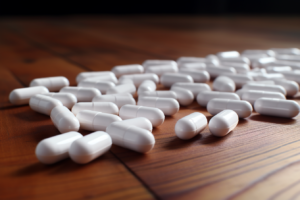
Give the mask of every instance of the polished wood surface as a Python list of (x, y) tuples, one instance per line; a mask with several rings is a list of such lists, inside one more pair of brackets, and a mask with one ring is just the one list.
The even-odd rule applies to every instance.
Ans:
[[(39, 163), (34, 154), (35, 147), (40, 140), (58, 134), (49, 117), (32, 111), (28, 106), (14, 106), (8, 102), (9, 92), (15, 88), (26, 87), (33, 78), (62, 75), (67, 77), (72, 85), (76, 85), (75, 78), (78, 73), (85, 71), (109, 70), (116, 65), (140, 63), (147, 59), (176, 59), (181, 56), (196, 56), (201, 57), (221, 51), (252, 49), (266, 49), (274, 47), (300, 47), (300, 17), (207, 17), (161, 16), (77, 17), (53, 18), (10, 18), (0, 19), (0, 176), (0, 199), (252, 199), (300, 199), (300, 134), (299, 117), (292, 119), (262, 116), (254, 112), (251, 117), (239, 121), (237, 128), (226, 137), (218, 138), (211, 135), (207, 127), (199, 136), (187, 141), (180, 140), (175, 136), (174, 127), (177, 120), (193, 112), (200, 112), (211, 118), (209, 113), (195, 102), (187, 107), (182, 107), (178, 113), (171, 117), (166, 117), (164, 124), (152, 130), (156, 140), (155, 148), (145, 155), (115, 146), (105, 155), (86, 165), (78, 165), (67, 159), (56, 164), (47, 166)], [(293, 98), (299, 102), (299, 95)], [(80, 130), (84, 135), (90, 132)]]

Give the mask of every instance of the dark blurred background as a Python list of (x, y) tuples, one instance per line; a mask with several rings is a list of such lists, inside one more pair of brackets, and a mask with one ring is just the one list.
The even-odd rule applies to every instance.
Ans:
[(300, 0), (184, 0), (180, 1), (160, 0), (135, 0), (131, 1), (127, 0), (113, 0), (91, 1), (83, 0), (85, 1), (69, 1), (47, 0), (37, 1), (15, 0), (2, 0), (0, 3), (0, 16), (41, 15), (62, 15), (85, 14), (206, 14), (245, 14), (298, 15), (300, 14)]

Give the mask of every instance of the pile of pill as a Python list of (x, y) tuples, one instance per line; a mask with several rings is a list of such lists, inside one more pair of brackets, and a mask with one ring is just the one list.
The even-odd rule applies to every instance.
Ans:
[[(209, 55), (204, 58), (198, 57), (181, 57), (176, 60), (145, 60), (142, 65), (137, 64), (117, 66), (113, 67), (111, 71), (83, 72), (76, 77), (77, 87), (70, 87), (68, 78), (62, 77), (55, 77), (39, 78), (32, 80), (29, 87), (12, 90), (9, 96), (10, 102), (16, 105), (29, 105), (31, 109), (42, 114), (49, 115), (54, 125), (61, 134), (41, 141), (36, 148), (36, 155), (39, 161), (46, 164), (51, 164), (69, 157), (75, 162), (83, 164), (91, 161), (102, 155), (109, 150), (112, 144), (138, 152), (145, 153), (154, 148), (155, 140), (151, 129), (164, 123), (165, 117), (176, 114), (182, 106), (188, 106), (195, 100), (213, 116), (208, 123), (206, 116), (199, 112), (192, 113), (178, 120), (174, 128), (177, 137), (184, 140), (192, 139), (208, 125), (212, 135), (221, 137), (225, 136), (237, 126), (240, 118), (247, 118), (252, 114), (253, 108), (258, 114), (280, 117), (292, 118), (298, 115), (300, 111), (298, 103), (292, 100), (286, 100), (286, 96), (291, 98), (298, 93), (300, 81), (300, 50), (296, 48), (275, 48), (268, 50), (246, 50), (241, 53), (234, 51), (220, 52), (215, 55)], [(79, 128), (93, 132), (84, 137), (78, 132)], [(158, 83), (171, 90), (157, 90), (156, 89)], [(212, 88), (206, 83), (211, 80), (213, 81)], [(137, 91), (138, 98), (133, 98)]]

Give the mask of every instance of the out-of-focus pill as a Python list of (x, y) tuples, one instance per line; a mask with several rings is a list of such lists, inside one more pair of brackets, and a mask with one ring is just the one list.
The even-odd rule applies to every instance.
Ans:
[(159, 80), (159, 78), (156, 74), (150, 73), (146, 73), (148, 74), (140, 74), (128, 75), (124, 75), (119, 78), (119, 82), (120, 81), (123, 79), (131, 79), (133, 81), (135, 86), (137, 87), (145, 80), (151, 80), (157, 84), (158, 84)]
[(285, 72), (281, 72), (281, 74), (283, 74), (286, 79), (297, 82), (299, 85), (300, 83), (300, 71), (287, 71)]
[(267, 74), (263, 74), (255, 76), (254, 78), (256, 81), (269, 80), (278, 80), (285, 79), (284, 75), (281, 73), (271, 73)]
[(110, 102), (114, 103), (120, 108), (124, 105), (128, 104), (132, 105), (136, 105), (136, 103), (135, 99), (131, 96), (123, 96), (107, 95), (98, 95), (93, 98), (92, 102)]
[(43, 94), (43, 95), (51, 97), (60, 101), (61, 101), (62, 104), (69, 109), (70, 109), (75, 105), (73, 104), (77, 103), (77, 99), (76, 96), (70, 93), (47, 93)]
[(88, 81), (95, 82), (99, 81), (114, 82), (112, 83), (117, 84), (118, 82), (118, 81), (115, 75), (112, 72), (106, 75), (96, 76), (88, 77), (84, 79), (83, 79), (79, 82), (77, 83), (80, 83), (82, 81)]
[(52, 164), (67, 158), (69, 157), (69, 149), (72, 143), (83, 136), (81, 134), (77, 132), (72, 131), (66, 133), (47, 138), (39, 142), (35, 150), (36, 157), (37, 157), (39, 161), (45, 164)]
[(206, 63), (211, 65), (218, 66), (220, 64), (219, 57), (213, 54), (210, 54), (206, 56), (206, 61), (207, 59)]
[(177, 122), (175, 126), (175, 132), (178, 138), (185, 140), (191, 139), (192, 138), (198, 134), (203, 130), (204, 130), (207, 125), (207, 119), (202, 113), (196, 112), (182, 118), (179, 120)]
[(297, 94), (299, 90), (299, 84), (298, 86), (297, 82), (288, 80), (274, 80), (275, 84), (278, 85), (282, 86), (286, 91), (287, 92), (287, 96), (293, 96)]
[(49, 91), (46, 87), (42, 86), (38, 86), (34, 87), (22, 88), (15, 89), (10, 93), (9, 98), (10, 102), (15, 105), (23, 105), (28, 104), (31, 97), (37, 94), (44, 94), (49, 93)]
[(276, 59), (280, 60), (291, 61), (296, 62), (300, 62), (300, 55), (284, 55), (280, 54), (282, 55), (278, 55), (274, 56), (276, 57)]
[(213, 85), (213, 90), (217, 91), (228, 92), (234, 92), (236, 87), (234, 81), (231, 79), (225, 76), (219, 76), (214, 80)]
[(240, 89), (235, 92), (240, 98), (241, 100), (242, 98), (242, 96), (244, 92), (249, 91), (247, 90)]
[(153, 81), (149, 80), (144, 80), (146, 81), (143, 81), (139, 87), (137, 92), (138, 94), (139, 95), (144, 92), (151, 92), (156, 90), (156, 85)]
[(191, 69), (180, 69), (179, 72), (181, 74), (185, 74), (189, 75), (193, 78), (194, 82), (206, 83), (207, 82), (210, 80), (210, 76), (208, 72), (206, 71), (202, 71)]
[(298, 115), (300, 111), (300, 107), (298, 103), (296, 101), (290, 100), (286, 100), (271, 98), (260, 98), (256, 100), (254, 104), (255, 111), (259, 113), (259, 114), (280, 117), (292, 118), (297, 116)]
[(195, 98), (197, 96), (199, 92), (204, 91), (211, 91), (211, 89), (208, 84), (204, 83), (176, 83), (172, 85), (171, 90), (174, 90), (176, 88), (182, 88), (188, 90), (190, 90), (193, 94)]
[(106, 94), (112, 94), (125, 93), (129, 93), (133, 95), (135, 94), (136, 90), (136, 88), (134, 84), (121, 84), (123, 85), (118, 85), (112, 88), (107, 90)]
[(177, 63), (175, 61), (171, 60), (147, 60), (145, 61), (144, 61), (142, 65), (145, 68), (143, 69), (147, 69), (149, 66), (162, 65), (172, 65), (177, 66)]
[[(136, 118), (127, 119), (119, 122), (117, 123), (122, 123), (127, 125), (128, 126), (135, 126), (141, 128), (142, 128), (151, 132), (152, 132), (153, 128), (153, 126), (150, 120), (144, 117), (134, 117)], [(164, 117), (163, 113), (162, 114)]]
[(39, 94), (36, 95), (30, 98), (29, 105), (31, 109), (35, 111), (46, 115), (50, 115), (52, 109), (57, 106), (63, 106), (63, 104), (58, 100), (51, 97)]
[(275, 84), (274, 80), (264, 80), (262, 81), (247, 81), (246, 85), (247, 84), (256, 84), (271, 85), (275, 85)]
[(101, 112), (105, 113), (118, 115), (119, 111), (119, 110), (118, 106), (114, 103), (110, 102), (79, 102), (81, 103), (77, 103), (73, 106), (72, 111), (74, 115), (77, 115), (78, 112), (84, 110), (89, 110), (94, 111)]
[(203, 106), (207, 106), (207, 103), (212, 99), (216, 98), (227, 99), (236, 100), (240, 100), (240, 98), (237, 94), (228, 92), (224, 92), (210, 91), (201, 91), (197, 96), (197, 101), (199, 105)]
[(296, 55), (300, 55), (300, 49), (296, 48), (271, 48), (270, 50), (274, 51), (276, 54), (277, 56), (277, 54), (281, 54)]
[(176, 62), (177, 62), (177, 64), (181, 67), (180, 65), (186, 63), (204, 63), (208, 60), (206, 58), (198, 57), (182, 57), (178, 58)]
[(110, 135), (105, 132), (101, 131), (97, 131), (87, 135), (74, 141), (71, 145), (69, 151), (70, 158), (75, 162), (81, 164), (85, 164), (97, 158), (105, 153), (111, 148), (112, 142)]
[(241, 87), (249, 81), (253, 81), (253, 80), (252, 76), (245, 74), (230, 74), (224, 73), (226, 74), (221, 74), (229, 78), (234, 81), (234, 82), (236, 86), (236, 87), (240, 88)]
[(225, 73), (232, 74), (236, 74), (236, 70), (232, 67), (225, 67), (213, 66), (211, 65), (207, 67), (206, 70), (210, 75), (210, 77), (214, 78)]
[(264, 58), (260, 58), (252, 62), (252, 67), (255, 68), (264, 68), (266, 66), (271, 64), (272, 66), (276, 60), (276, 58), (272, 57), (262, 57)]
[(181, 82), (192, 83), (194, 82), (192, 77), (189, 75), (177, 73), (166, 73), (161, 76), (161, 80), (160, 80), (162, 85), (166, 87), (171, 87), (174, 83)]
[[(226, 63), (231, 64), (231, 63), (234, 64), (245, 64), (249, 66), (250, 62), (250, 60), (246, 57), (229, 57), (227, 58), (219, 58), (220, 63), (221, 65)], [(235, 65), (238, 66), (240, 65)]]
[(279, 92), (283, 94), (284, 95), (286, 95), (286, 91), (282, 86), (278, 85), (272, 85), (258, 84), (253, 83), (249, 84), (245, 84), (242, 88), (242, 89), (247, 90), (259, 90), (273, 92)]
[(204, 63), (198, 62), (200, 63), (183, 63), (179, 65), (180, 68), (178, 69), (183, 69), (196, 70), (201, 71), (206, 70), (206, 64)]
[(189, 90), (184, 89), (184, 88), (175, 87), (170, 89), (175, 92), (177, 96), (177, 101), (178, 101), (180, 105), (184, 106), (188, 106), (189, 105), (193, 102), (195, 97), (194, 97), (193, 93)]
[(123, 79), (118, 81), (117, 85), (128, 84), (133, 84), (135, 83), (131, 80), (133, 79)]
[(48, 90), (54, 92), (58, 91), (62, 88), (68, 86), (69, 86), (69, 81), (66, 77), (60, 76), (56, 76), (58, 77), (51, 77), (41, 78), (33, 79), (30, 83), (30, 87), (40, 86), (44, 86), (48, 88)]
[(141, 106), (131, 105), (125, 105), (121, 107), (119, 115), (123, 120), (130, 119), (138, 117), (144, 117), (146, 118), (152, 123), (153, 127), (156, 127), (160, 125), (164, 122), (165, 118), (165, 116), (163, 112), (159, 109), (157, 108)]
[(78, 102), (91, 102), (94, 97), (98, 95), (101, 95), (101, 93), (98, 89), (94, 88), (75, 87), (64, 87), (58, 92), (63, 93), (70, 93), (76, 96)]
[(143, 66), (142, 66), (138, 64), (133, 64), (131, 65), (121, 65), (113, 67), (111, 71), (117, 76), (115, 77), (119, 77), (123, 75), (134, 74), (141, 74), (145, 71), (144, 70)]
[(247, 101), (253, 105), (256, 100), (263, 97), (269, 98), (286, 99), (286, 98), (282, 93), (276, 92), (271, 92), (255, 90), (250, 90), (243, 92), (242, 96), (242, 100), (246, 100)]
[[(78, 74), (76, 78), (76, 82), (78, 83), (87, 78), (94, 78), (94, 76), (97, 81), (97, 78), (103, 79), (100, 77), (109, 77), (113, 79), (114, 81), (112, 82), (116, 83), (117, 81), (116, 77), (114, 73), (110, 71), (97, 71), (93, 72), (82, 72)], [(105, 80), (104, 78), (103, 80)], [(108, 79), (107, 81), (109, 81)]]
[(271, 50), (258, 50), (254, 49), (256, 50), (244, 50), (241, 55), (243, 56), (252, 55), (264, 55), (265, 57), (270, 56), (275, 56), (275, 52)]
[(230, 58), (239, 57), (240, 55), (240, 53), (236, 51), (226, 51), (224, 52), (220, 52), (216, 54), (219, 58)]
[(93, 80), (86, 79), (82, 81), (78, 84), (78, 87), (84, 87), (95, 88), (99, 90), (102, 94), (105, 94), (107, 91), (108, 90), (116, 86), (115, 85), (114, 83), (109, 81)]
[(289, 66), (294, 70), (300, 70), (300, 62), (291, 61), (283, 60), (276, 60), (275, 62), (267, 65), (264, 67), (271, 66)]
[(248, 64), (242, 63), (226, 62), (221, 62), (219, 66), (220, 67), (225, 67), (223, 68), (230, 67), (231, 67), (235, 69), (236, 71), (236, 73), (240, 74), (244, 74), (248, 72), (249, 70), (250, 72), (250, 68)]
[(156, 66), (151, 66), (147, 67), (147, 70), (146, 68), (145, 73), (153, 73), (159, 76), (163, 75), (165, 73), (177, 73), (178, 71), (178, 67), (175, 65), (154, 65)]
[(78, 120), (74, 115), (67, 107), (63, 106), (57, 106), (53, 108), (51, 112), (50, 117), (56, 128), (62, 133), (73, 131), (78, 131), (80, 126), (80, 124)]
[(292, 69), (291, 67), (287, 66), (270, 66), (266, 67), (267, 74), (268, 73), (280, 73), (286, 71), (291, 71)]
[(215, 136), (221, 137), (225, 136), (229, 133), (237, 126), (239, 119), (239, 118), (236, 112), (232, 110), (224, 110), (222, 111), (213, 117), (211, 119), (209, 122), (209, 129), (211, 133)]
[(164, 90), (162, 91), (146, 91), (139, 94), (139, 98), (142, 97), (148, 96), (149, 97), (157, 97), (168, 98), (172, 98), (177, 99), (177, 94), (173, 91)]

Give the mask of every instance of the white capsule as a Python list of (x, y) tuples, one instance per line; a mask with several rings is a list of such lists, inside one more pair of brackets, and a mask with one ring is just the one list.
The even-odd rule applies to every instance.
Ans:
[(247, 58), (247, 55), (264, 55), (264, 57), (271, 56), (275, 56), (275, 52), (272, 50), (245, 50), (242, 52), (242, 56), (246, 56)]
[(156, 74), (148, 73), (146, 74), (140, 74), (128, 75), (124, 75), (120, 77), (119, 81), (121, 81), (123, 79), (132, 79), (132, 82), (133, 80), (135, 86), (137, 87), (145, 80), (151, 80), (157, 84), (158, 84), (159, 80), (159, 78)]
[(209, 122), (209, 129), (211, 133), (215, 136), (221, 137), (225, 136), (230, 132), (237, 126), (239, 119), (239, 118), (236, 112), (232, 110), (224, 110), (222, 111), (213, 117), (211, 119)]
[(222, 75), (227, 77), (231, 79), (235, 83), (236, 87), (240, 88), (241, 87), (249, 81), (253, 81), (253, 80), (252, 76), (245, 74), (232, 74), (224, 73), (226, 74), (222, 74)]
[(215, 115), (222, 111), (227, 109), (235, 111), (238, 114), (239, 118), (245, 118), (249, 117), (252, 113), (253, 109), (252, 110), (252, 105), (248, 102), (247, 101), (239, 100), (221, 99), (216, 98), (211, 100), (210, 100), (207, 105), (207, 110), (210, 114)]
[(73, 104), (77, 103), (77, 99), (76, 96), (70, 93), (45, 93), (47, 94), (43, 94), (43, 95), (51, 97), (60, 101), (61, 101), (62, 104), (69, 109), (70, 109), (75, 105)]
[(262, 58), (269, 57), (271, 56), (265, 53), (263, 54), (244, 54), (240, 56), (248, 58), (251, 62), (251, 64), (255, 62), (258, 62), (256, 61)]
[(200, 63), (183, 63), (179, 65), (180, 69), (184, 69), (195, 70), (201, 71), (206, 70), (206, 63), (198, 62)]
[(77, 113), (76, 117), (80, 123), (80, 128), (91, 131), (105, 131), (107, 126), (113, 122), (118, 121), (122, 121), (122, 119), (118, 116), (111, 114), (88, 110), (82, 110)]
[(165, 115), (172, 115), (176, 114), (179, 110), (179, 104), (177, 100), (172, 98), (168, 98), (150, 97), (140, 97), (138, 101), (138, 105), (143, 106), (159, 108), (161, 110), (162, 110)]
[(270, 66), (266, 67), (267, 74), (268, 73), (280, 73), (286, 71), (291, 71), (292, 69), (291, 67), (287, 66)]
[(172, 65), (177, 66), (177, 63), (175, 61), (171, 60), (147, 60), (145, 61), (144, 61), (142, 65), (143, 65), (144, 69), (146, 69), (150, 66), (161, 65)]
[(118, 81), (115, 75), (111, 72), (109, 74), (97, 76), (88, 77), (84, 79), (83, 79), (79, 82), (77, 83), (80, 83), (82, 81), (89, 81), (94, 82), (97, 81), (95, 82), (99, 81), (112, 82), (115, 84), (119, 83), (118, 82)]
[[(119, 122), (117, 123), (122, 123), (127, 125), (128, 126), (135, 126), (149, 131), (152, 132), (153, 128), (153, 126), (150, 120), (144, 117), (134, 117), (136, 118), (127, 119)], [(163, 113), (162, 114), (164, 117)]]
[(232, 74), (236, 74), (236, 70), (232, 67), (225, 67), (213, 66), (211, 65), (207, 67), (206, 70), (210, 75), (210, 77), (214, 78), (225, 73)]
[(181, 74), (186, 74), (191, 76), (192, 77), (194, 82), (205, 83), (209, 81), (210, 80), (210, 76), (208, 72), (206, 71), (200, 71), (192, 69), (180, 69), (179, 72)]
[(284, 94), (282, 95), (286, 95), (286, 91), (282, 86), (278, 85), (269, 85), (261, 84), (251, 83), (249, 84), (250, 83), (246, 84), (241, 88), (244, 90), (259, 90), (273, 92), (278, 92)]
[(76, 82), (78, 83), (87, 78), (92, 78), (96, 77), (96, 79), (102, 77), (110, 77), (115, 80), (112, 82), (117, 83), (114, 81), (117, 81), (116, 77), (114, 73), (109, 71), (98, 71), (94, 72), (82, 72), (78, 74), (76, 78)]
[(260, 98), (256, 100), (254, 105), (255, 111), (262, 115), (268, 115), (272, 116), (281, 117), (291, 118), (295, 117), (299, 114), (300, 110), (300, 106), (299, 105), (296, 101), (290, 100), (286, 100), (271, 98)]
[(222, 66), (222, 62), (224, 65), (225, 63), (232, 64), (238, 64), (235, 66), (241, 66), (242, 63), (242, 65), (245, 64), (249, 66), (250, 62), (250, 60), (248, 58), (244, 57), (229, 57), (227, 58), (219, 58), (220, 63)]
[(254, 105), (255, 101), (260, 98), (264, 97), (269, 98), (286, 99), (284, 95), (282, 93), (276, 92), (259, 91), (257, 90), (247, 90), (249, 91), (245, 91), (242, 95), (242, 100), (245, 100), (249, 102), (253, 105)]
[(235, 51), (226, 51), (224, 52), (220, 52), (216, 54), (219, 58), (230, 58), (239, 57), (240, 56), (239, 52)]
[(23, 105), (28, 104), (31, 97), (37, 94), (44, 94), (49, 93), (49, 91), (46, 87), (42, 86), (38, 86), (34, 87), (22, 88), (15, 89), (10, 93), (9, 98), (10, 102), (15, 105)]
[[(117, 94), (102, 95), (105, 96), (124, 96), (133, 98), (133, 95), (129, 93), (116, 93)], [(101, 96), (101, 95), (100, 94), (100, 96)]]
[(149, 97), (157, 97), (168, 98), (172, 98), (177, 99), (177, 94), (173, 91), (164, 90), (162, 91), (146, 91), (139, 94), (139, 98), (142, 97), (148, 96)]
[(236, 71), (236, 73), (240, 74), (244, 74), (248, 72), (249, 70), (250, 72), (250, 68), (248, 64), (242, 63), (226, 62), (221, 62), (219, 66), (220, 67), (225, 67), (223, 68), (231, 67), (235, 69)]
[(166, 73), (161, 76), (161, 80), (160, 80), (162, 85), (165, 87), (170, 87), (175, 83), (179, 82), (192, 83), (194, 82), (192, 77), (189, 75), (177, 73)]
[(133, 84), (135, 83), (131, 80), (133, 79), (123, 79), (118, 81), (117, 85), (128, 84)]
[(185, 140), (191, 139), (202, 131), (204, 130), (207, 125), (207, 120), (206, 116), (201, 113), (197, 112), (196, 112), (179, 119), (176, 123), (175, 128), (175, 132), (178, 138)]
[(278, 80), (285, 79), (284, 75), (281, 73), (268, 73), (270, 74), (265, 74), (257, 75), (255, 78), (256, 81), (269, 80)]
[(123, 120), (130, 119), (138, 117), (144, 117), (146, 118), (152, 123), (153, 127), (156, 127), (160, 125), (164, 122), (165, 118), (165, 116), (163, 112), (160, 109), (156, 108), (142, 106), (130, 105), (123, 105), (120, 110), (119, 115)]
[[(276, 66), (289, 66), (294, 70), (300, 70), (300, 62), (290, 61), (282, 60), (278, 60), (273, 63), (275, 67)], [(271, 64), (268, 66), (272, 66)]]
[(141, 74), (145, 71), (144, 70), (143, 66), (142, 66), (138, 64), (133, 64), (131, 65), (121, 65), (113, 67), (111, 71), (117, 76), (115, 77), (119, 77), (123, 75), (134, 74)]
[(170, 89), (175, 92), (177, 96), (177, 101), (178, 101), (180, 105), (184, 106), (188, 106), (189, 105), (193, 102), (195, 97), (194, 97), (193, 93), (189, 90), (184, 89), (184, 88), (175, 87)]
[(209, 64), (216, 66), (218, 66), (220, 64), (219, 57), (217, 57), (217, 56), (213, 54), (210, 54), (206, 56), (206, 61), (207, 59), (206, 63)]
[(127, 126), (126, 124), (122, 123), (114, 122), (107, 127), (106, 132), (111, 136), (113, 144), (138, 152), (143, 153), (149, 152), (154, 146), (155, 144), (155, 139), (152, 133), (151, 132), (141, 128), (134, 126)]
[(296, 55), (300, 55), (300, 49), (296, 48), (271, 48), (270, 50), (274, 51), (276, 54), (281, 54)]
[(300, 62), (300, 55), (276, 55), (276, 57), (275, 55), (276, 59), (280, 60), (291, 61), (296, 62)]
[(81, 134), (77, 132), (72, 131), (62, 134), (58, 135), (48, 138), (44, 139), (38, 143), (37, 148), (36, 146), (35, 152), (37, 159), (41, 162), (45, 164), (52, 164), (67, 158), (69, 157), (69, 149), (72, 143), (76, 140), (83, 137), (82, 136)]
[(77, 103), (72, 107), (72, 111), (74, 115), (77, 115), (78, 112), (84, 110), (89, 110), (94, 111), (101, 112), (105, 113), (118, 115), (119, 111), (119, 109), (117, 105), (111, 102), (79, 102), (81, 103)]
[(86, 79), (82, 81), (78, 84), (78, 87), (84, 87), (95, 88), (99, 90), (102, 94), (106, 94), (107, 90), (108, 90), (115, 87), (115, 84), (114, 83), (109, 81), (93, 80)]
[(271, 85), (275, 85), (275, 81), (274, 83), (275, 80), (265, 80), (261, 81), (247, 81), (246, 85), (247, 84), (258, 84)]
[(136, 103), (135, 99), (131, 96), (123, 96), (107, 95), (98, 95), (93, 98), (92, 102), (110, 102), (114, 103), (120, 108), (124, 105), (128, 104), (132, 105), (136, 105)]
[(270, 65), (274, 64), (274, 63), (276, 60), (276, 58), (272, 57), (262, 57), (264, 58), (259, 58), (259, 59), (252, 62), (252, 67), (255, 68), (264, 68), (266, 66), (272, 64)]
[(281, 72), (281, 74), (283, 74), (286, 79), (297, 82), (299, 85), (300, 83), (300, 72), (296, 71), (293, 71), (289, 72)]
[(91, 102), (94, 97), (98, 95), (101, 95), (101, 93), (98, 89), (94, 88), (75, 87), (64, 87), (58, 92), (63, 93), (70, 93), (76, 96), (78, 102)]
[(176, 83), (172, 85), (171, 90), (174, 90), (176, 88), (182, 88), (188, 90), (190, 90), (193, 94), (195, 98), (197, 96), (199, 92), (206, 91), (211, 91), (211, 89), (208, 84), (204, 83)]
[(178, 66), (179, 65), (186, 63), (204, 63), (208, 60), (206, 58), (198, 57), (181, 57), (179, 58), (178, 58), (176, 62), (177, 62)]
[(62, 133), (68, 132), (71, 131), (78, 131), (80, 126), (80, 124), (78, 120), (74, 115), (67, 107), (63, 106), (57, 106), (53, 108), (51, 112), (50, 117), (56, 128)]
[(236, 88), (235, 84), (233, 80), (225, 76), (219, 76), (214, 80), (213, 85), (213, 90), (217, 91), (226, 92), (234, 92)]
[(137, 90), (138, 95), (144, 92), (151, 92), (156, 90), (156, 84), (152, 81), (150, 80), (146, 80), (142, 82), (138, 89), (138, 92)]
[(68, 86), (69, 86), (69, 81), (66, 77), (60, 76), (56, 76), (58, 77), (53, 77), (41, 78), (33, 79), (30, 83), (30, 87), (40, 86), (44, 86), (48, 88), (48, 90), (54, 92), (58, 91), (62, 88)]
[(39, 94), (36, 95), (30, 98), (29, 105), (31, 109), (35, 111), (46, 115), (50, 115), (52, 109), (57, 106), (63, 106), (63, 104), (58, 100), (51, 97)]
[(241, 100), (242, 98), (242, 96), (244, 92), (249, 91), (247, 90), (240, 89), (235, 92), (240, 98)]
[(146, 68), (145, 73), (153, 73), (159, 76), (163, 75), (165, 73), (177, 73), (178, 71), (178, 67), (175, 65), (154, 65), (156, 66), (151, 66), (147, 67), (147, 70)]
[(198, 104), (205, 107), (210, 100), (216, 98), (227, 99), (236, 100), (240, 100), (240, 98), (237, 94), (228, 92), (224, 92), (210, 91), (201, 91), (197, 96), (197, 100)]
[(123, 85), (118, 85), (108, 90), (107, 90), (106, 94), (116, 94), (125, 93), (129, 93), (133, 95), (135, 94), (136, 90), (136, 88), (134, 84), (121, 84)]
[(110, 136), (105, 132), (101, 131), (97, 131), (87, 135), (74, 141), (71, 145), (69, 151), (70, 158), (75, 162), (79, 164), (85, 164), (97, 158), (105, 153), (110, 149), (112, 144), (112, 140)]
[(275, 84), (278, 85), (282, 86), (286, 91), (287, 92), (287, 96), (291, 96), (291, 97), (296, 95), (298, 93), (299, 89), (299, 84), (298, 86), (297, 82), (288, 80), (274, 80)]

